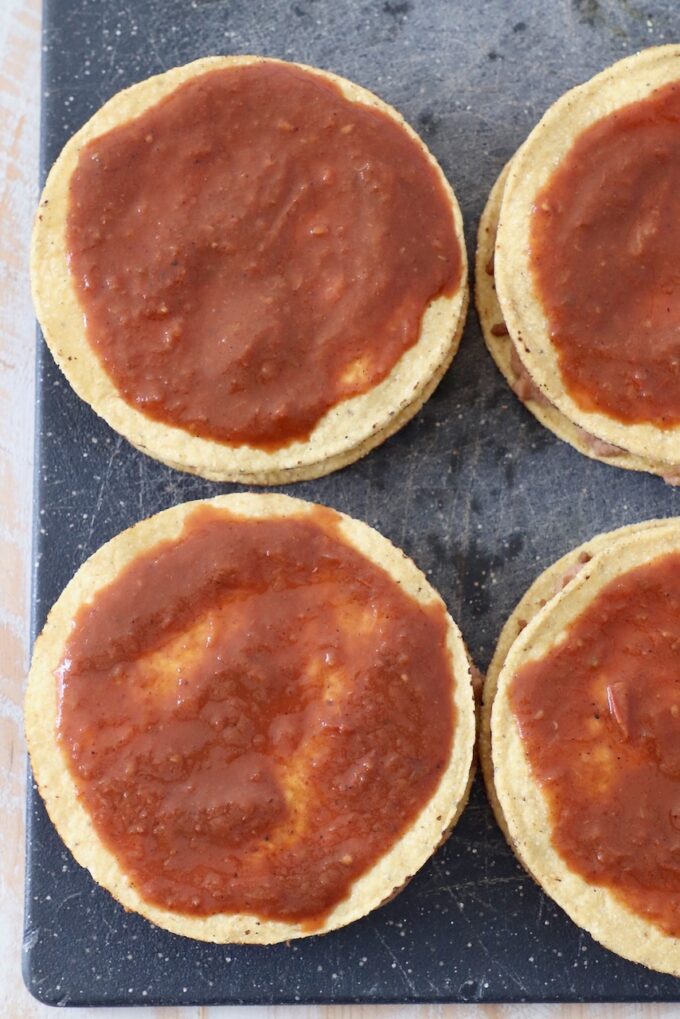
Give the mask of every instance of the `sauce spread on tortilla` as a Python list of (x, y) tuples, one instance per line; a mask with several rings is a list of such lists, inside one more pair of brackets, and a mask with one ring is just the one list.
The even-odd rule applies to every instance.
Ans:
[(294, 66), (265, 61), (257, 64), (213, 70), (186, 81), (150, 109), (84, 145), (71, 180), (67, 232), (70, 273), (85, 315), (87, 338), (124, 400), (149, 417), (211, 440), (272, 450), (308, 437), (322, 417), (339, 402), (372, 389), (390, 373), (401, 356), (418, 341), (424, 312), (434, 298), (455, 293), (461, 282), (461, 255), (448, 194), (426, 153), (393, 118), (376, 108), (347, 100), (337, 84)]
[(454, 723), (446, 613), (440, 601), (423, 606), (342, 537), (336, 513), (322, 508), (293, 518), (246, 519), (204, 506), (191, 512), (178, 539), (161, 542), (134, 558), (111, 583), (78, 610), (59, 670), (59, 738), (83, 803), (96, 830), (146, 901), (185, 914), (243, 913), (318, 927), (361, 875), (395, 844), (434, 793), (449, 759)]
[(569, 867), (593, 884), (608, 887), (633, 911), (672, 936), (680, 937), (680, 553), (672, 553), (630, 570), (606, 585), (569, 627), (566, 637), (541, 660), (523, 665), (511, 684), (511, 703), (533, 771), (549, 801), (554, 845)]
[(531, 223), (531, 264), (558, 357), (560, 370), (568, 393), (583, 410), (600, 412), (626, 424), (647, 422), (665, 429), (680, 424), (680, 81), (656, 90), (648, 98), (616, 110), (581, 133), (536, 200)]

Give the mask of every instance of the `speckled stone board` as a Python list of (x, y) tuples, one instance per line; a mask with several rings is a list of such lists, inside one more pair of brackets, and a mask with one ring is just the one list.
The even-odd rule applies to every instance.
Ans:
[[(211, 946), (175, 937), (124, 911), (75, 864), (53, 829), (34, 789), (29, 789), (25, 977), (34, 995), (53, 1004), (485, 1001), (680, 1000), (680, 982), (624, 962), (592, 942), (526, 876), (503, 841), (477, 780), (470, 804), (450, 840), (395, 900), (364, 920), (328, 936), (268, 948)], [(354, 79), (393, 103), (422, 134), (453, 183), (462, 206), (471, 258), (477, 221), (497, 172), (555, 97), (610, 63), (643, 47), (680, 38), (680, 17), (675, 0), (569, 0), (548, 4), (523, 0), (377, 0), (45, 0), (43, 174), (69, 136), (114, 92), (142, 78), (209, 53), (263, 53), (315, 64)], [(587, 460), (540, 426), (512, 395), (487, 355), (472, 311), (459, 355), (442, 385), (411, 424), (361, 462), (323, 480), (289, 486), (290, 493), (334, 506), (374, 525), (413, 557), (443, 594), (481, 668), (487, 664), (502, 623), (532, 579), (560, 554), (597, 532), (642, 519), (680, 514), (680, 493), (650, 476), (628, 473)], [(114, 433), (70, 391), (41, 343), (39, 354), (34, 633), (73, 571), (103, 542), (137, 520), (182, 501), (233, 489), (182, 475), (145, 458)]]

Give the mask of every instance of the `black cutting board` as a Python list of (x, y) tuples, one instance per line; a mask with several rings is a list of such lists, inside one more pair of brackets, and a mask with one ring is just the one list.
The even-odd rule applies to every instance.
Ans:
[[(546, 898), (519, 867), (496, 826), (479, 781), (454, 835), (394, 902), (336, 934), (272, 947), (206, 945), (173, 936), (124, 911), (76, 865), (56, 834), (33, 787), (29, 788), (24, 972), (31, 993), (52, 1004), (488, 1001), (680, 1001), (680, 982), (627, 963), (599, 947)], [(112, 94), (139, 79), (207, 54), (261, 53), (317, 65), (355, 80), (396, 106), (423, 136), (453, 183), (462, 207), (471, 259), (477, 222), (496, 174), (550, 103), (564, 91), (625, 54), (680, 37), (676, 0), (575, 0), (552, 4), (522, 0), (377, 0), (45, 0), (42, 176), (69, 136)], [(653, 478), (590, 462), (542, 428), (510, 393), (485, 351), (473, 312), (453, 368), (414, 421), (360, 463), (321, 480), (286, 487), (290, 494), (325, 503), (368, 521), (413, 556), (445, 598), (480, 666), (486, 666), (502, 623), (534, 576), (568, 549), (596, 533), (625, 523), (680, 513), (680, 494)], [(126, 526), (178, 502), (234, 489), (171, 471), (131, 448), (70, 391), (41, 342), (38, 357), (38, 419), (33, 632), (42, 627), (47, 611), (75, 570), (99, 545)]]

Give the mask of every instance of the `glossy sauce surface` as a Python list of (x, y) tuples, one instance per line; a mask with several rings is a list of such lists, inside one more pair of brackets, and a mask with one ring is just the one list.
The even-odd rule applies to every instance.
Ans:
[(672, 553), (629, 571), (605, 586), (569, 628), (566, 638), (541, 660), (523, 665), (512, 682), (509, 697), (533, 771), (548, 799), (553, 826), (553, 843), (568, 865), (592, 884), (608, 886), (631, 909), (673, 936), (680, 936), (680, 553)]
[(667, 429), (680, 423), (680, 85), (679, 81), (659, 89), (648, 98), (619, 109), (582, 132), (536, 199), (531, 222), (531, 264), (568, 394), (586, 411), (598, 411), (624, 423), (650, 423)]
[(181, 535), (138, 556), (78, 614), (59, 669), (59, 738), (82, 800), (98, 833), (146, 901), (189, 915), (240, 912), (316, 927), (348, 893), (353, 882), (393, 845), (432, 795), (449, 760), (454, 721), (445, 611), (439, 601), (422, 607), (383, 571), (345, 542), (333, 511), (316, 509), (311, 516), (249, 521), (206, 506), (188, 516)]
[(368, 391), (388, 375), (404, 352), (418, 341), (423, 314), (434, 297), (454, 293), (461, 283), (461, 256), (449, 199), (439, 175), (419, 146), (393, 119), (378, 109), (348, 101), (334, 83), (292, 66), (268, 62), (211, 71), (187, 81), (149, 110), (85, 145), (71, 180), (67, 232), (71, 276), (85, 314), (88, 339), (123, 398), (147, 416), (213, 440), (271, 450), (308, 437), (324, 414), (341, 400)]

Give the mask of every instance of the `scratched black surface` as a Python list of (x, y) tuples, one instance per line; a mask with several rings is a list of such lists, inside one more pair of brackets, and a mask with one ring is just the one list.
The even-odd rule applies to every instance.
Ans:
[[(323, 938), (266, 948), (204, 945), (167, 934), (123, 910), (74, 863), (50, 824), (34, 789), (29, 790), (24, 970), (28, 986), (39, 999), (56, 1004), (475, 1001), (680, 1000), (680, 983), (619, 960), (577, 929), (521, 871), (496, 827), (479, 782), (453, 836), (395, 901), (360, 922)], [(356, 80), (395, 104), (425, 137), (457, 191), (465, 218), (470, 256), (476, 224), (494, 177), (552, 99), (609, 63), (642, 47), (680, 37), (680, 18), (675, 1), (638, 3), (633, 0), (576, 0), (552, 5), (518, 0), (480, 0), (473, 4), (435, 0), (285, 0), (46, 0), (44, 27), (43, 174), (69, 136), (115, 91), (153, 73), (210, 53), (260, 52), (319, 65)], [(460, 353), (440, 388), (412, 423), (362, 462), (319, 481), (288, 486), (292, 494), (326, 503), (367, 520), (411, 554), (441, 591), (481, 667), (486, 665), (502, 622), (532, 578), (565, 550), (600, 530), (651, 517), (680, 513), (680, 494), (656, 479), (592, 463), (542, 429), (511, 395), (487, 356), (471, 312)], [(133, 522), (180, 501), (230, 490), (160, 466), (131, 448), (70, 392), (41, 343), (38, 358), (39, 431), (37, 453), (34, 633), (72, 573), (102, 542)]]

